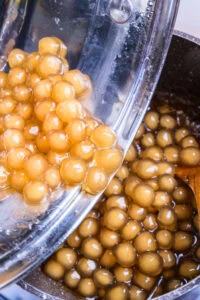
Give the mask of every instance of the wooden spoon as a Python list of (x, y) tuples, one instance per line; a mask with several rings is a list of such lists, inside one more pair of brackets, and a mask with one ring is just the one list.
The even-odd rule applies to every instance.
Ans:
[(196, 199), (197, 208), (198, 212), (198, 220), (199, 230), (200, 228), (200, 166), (195, 166), (197, 167), (176, 167), (176, 171), (175, 172), (177, 176), (181, 179), (188, 185), (189, 185), (193, 192)]

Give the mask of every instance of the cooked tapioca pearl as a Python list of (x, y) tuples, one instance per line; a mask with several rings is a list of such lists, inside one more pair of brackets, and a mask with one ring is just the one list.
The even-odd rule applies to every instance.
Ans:
[(24, 129), (24, 136), (26, 140), (35, 140), (35, 139), (39, 133), (40, 129), (40, 127), (38, 123), (34, 121), (33, 121), (29, 123), (28, 122)]
[(82, 106), (77, 100), (73, 99), (72, 99), (70, 100), (69, 100), (61, 102), (57, 105), (56, 112), (57, 116), (61, 119), (60, 120), (66, 123), (68, 123), (73, 119), (78, 118), (82, 119), (86, 114)]
[(75, 251), (69, 248), (59, 248), (55, 254), (55, 257), (56, 259), (66, 270), (70, 270), (75, 264), (77, 260), (77, 255)]
[(70, 147), (70, 143), (68, 135), (63, 131), (59, 130), (52, 132), (48, 134), (48, 141), (50, 149), (55, 152), (66, 152), (68, 151)]
[(80, 274), (74, 269), (72, 269), (65, 273), (65, 274), (63, 279), (66, 286), (72, 289), (78, 288), (77, 287), (79, 282), (81, 278)]
[(144, 118), (144, 121), (147, 127), (152, 130), (156, 130), (158, 128), (159, 122), (159, 115), (158, 113), (153, 111), (148, 111), (150, 112), (147, 112)]
[(174, 112), (174, 108), (169, 106), (169, 105), (165, 103), (165, 104), (162, 105), (158, 107), (158, 110), (160, 114), (168, 114)]
[(18, 48), (14, 49), (9, 53), (8, 57), (8, 61), (9, 65), (11, 68), (21, 66), (25, 60), (27, 56), (27, 53), (20, 49), (16, 49)]
[(159, 250), (159, 254), (163, 261), (163, 266), (165, 269), (169, 269), (173, 267), (175, 267), (176, 263), (176, 258), (175, 254), (171, 251), (167, 250)]
[(0, 98), (5, 98), (6, 97), (13, 96), (13, 94), (12, 90), (11, 90), (7, 88), (1, 88), (0, 91)]
[(159, 188), (159, 186), (157, 178), (151, 178), (153, 179), (146, 180), (145, 183), (152, 187), (154, 191), (157, 191)]
[(142, 178), (143, 179), (150, 179), (156, 176), (157, 175), (158, 167), (156, 163), (153, 160), (149, 159), (145, 159), (141, 160), (138, 160), (137, 163), (132, 165), (132, 171), (136, 173), (138, 177)]
[(96, 292), (96, 288), (94, 282), (91, 278), (84, 278), (80, 279), (80, 280), (78, 284), (77, 289), (80, 294), (85, 297), (92, 297), (94, 296)]
[(153, 214), (148, 214), (143, 221), (143, 225), (146, 230), (155, 230), (158, 226), (157, 220), (155, 215)]
[(24, 167), (25, 161), (31, 154), (31, 152), (25, 148), (19, 147), (18, 148), (14, 148), (9, 151), (7, 157), (7, 161), (9, 168), (17, 170), (23, 169)]
[(164, 230), (158, 230), (156, 233), (156, 238), (159, 248), (164, 249), (171, 249), (173, 244), (173, 234), (168, 230), (162, 229)]
[(10, 174), (10, 180), (12, 188), (16, 189), (16, 190), (21, 192), (26, 184), (27, 184), (29, 180), (26, 173), (22, 170), (17, 170), (19, 171), (15, 171)]
[(123, 187), (121, 182), (118, 178), (114, 177), (109, 183), (105, 190), (104, 194), (108, 197), (112, 195), (120, 195), (123, 191)]
[(192, 223), (191, 224), (191, 220), (185, 220), (187, 221), (183, 221), (179, 222), (178, 227), (179, 230), (187, 232), (193, 232), (195, 230)]
[(21, 84), (25, 83), (27, 74), (26, 73), (25, 69), (24, 69), (20, 67), (15, 67), (11, 69), (10, 68), (8, 75), (8, 83), (11, 87), (15, 87), (13, 86)]
[(58, 81), (53, 85), (52, 92), (52, 96), (51, 96), (53, 100), (57, 103), (67, 100), (74, 99), (75, 97), (75, 90), (73, 86), (69, 83), (63, 80), (59, 81)]
[(191, 218), (192, 218), (192, 210), (191, 206), (183, 204), (177, 204), (174, 208), (174, 210), (176, 214), (178, 219), (181, 220), (187, 220)]
[(31, 99), (32, 94), (32, 90), (24, 84), (19, 84), (21, 85), (16, 85), (13, 90), (13, 96), (16, 101), (20, 102), (24, 103), (22, 102), (30, 101)]
[(165, 114), (161, 116), (160, 121), (160, 126), (165, 128), (168, 129), (174, 129), (176, 125), (176, 122), (175, 117), (174, 119), (171, 115)]
[(162, 224), (163, 225), (169, 226), (170, 225), (176, 224), (177, 220), (177, 217), (173, 209), (172, 209), (168, 207), (165, 207), (161, 208), (158, 214), (158, 222)]
[(138, 221), (133, 220), (129, 220), (124, 227), (123, 226), (120, 232), (121, 236), (123, 240), (131, 240), (135, 238), (140, 232), (141, 232), (142, 228)]
[(142, 253), (148, 251), (155, 251), (157, 250), (157, 246), (155, 238), (153, 234), (147, 231), (143, 231), (145, 232), (142, 232), (136, 237), (134, 241), (134, 245), (138, 253)]
[(6, 151), (7, 150), (11, 150), (13, 148), (20, 147), (24, 147), (25, 143), (25, 139), (23, 134), (21, 130), (15, 129), (7, 129), (3, 134), (3, 145)]
[(88, 170), (85, 181), (83, 185), (83, 187), (84, 189), (92, 194), (95, 194), (100, 192), (106, 188), (108, 181), (108, 176), (104, 169), (96, 167), (92, 167), (88, 169)]
[(60, 166), (63, 160), (64, 160), (69, 157), (68, 153), (64, 152), (65, 153), (57, 152), (56, 152), (49, 150), (47, 154), (47, 158), (49, 163), (52, 164), (54, 164)]
[(76, 156), (81, 158), (85, 160), (85, 161), (89, 161), (92, 160), (95, 151), (95, 147), (94, 145), (91, 141), (87, 140), (83, 140), (71, 146), (70, 152), (72, 156)]
[(190, 248), (192, 245), (194, 241), (194, 239), (192, 235), (188, 233), (181, 231), (176, 231), (174, 235), (174, 242), (173, 246), (174, 250), (180, 252), (180, 251), (184, 251)]
[(81, 247), (81, 253), (86, 257), (90, 259), (98, 260), (101, 256), (103, 252), (103, 248), (99, 241), (95, 238), (94, 237), (90, 237), (84, 240), (83, 241)]
[(59, 280), (64, 276), (65, 270), (63, 266), (55, 260), (54, 259), (50, 259), (46, 262), (45, 262), (44, 266), (44, 270), (45, 274), (49, 276), (50, 277), (55, 280)]
[(132, 279), (133, 273), (133, 269), (131, 268), (122, 267), (118, 265), (118, 266), (115, 267), (113, 271), (114, 271), (114, 273), (115, 277), (118, 282), (128, 282)]
[(75, 90), (76, 96), (79, 97), (83, 95), (83, 93), (90, 89), (91, 89), (91, 83), (89, 77), (85, 74), (81, 73), (79, 70), (73, 69), (75, 70), (71, 70), (65, 73), (63, 77), (64, 79), (65, 80), (73, 85)]
[(25, 123), (23, 118), (17, 114), (12, 113), (14, 114), (9, 114), (5, 116), (4, 121), (4, 125), (6, 129), (16, 129), (23, 130), (24, 128)]
[(44, 179), (51, 188), (55, 188), (60, 184), (61, 180), (61, 178), (59, 170), (56, 166), (52, 166), (48, 168), (45, 173), (44, 178)]
[(146, 218), (147, 213), (147, 209), (138, 205), (133, 203), (134, 204), (129, 204), (128, 210), (128, 214), (131, 218), (135, 220), (140, 221), (144, 220), (145, 216)]
[(187, 147), (189, 148), (185, 148), (180, 151), (180, 162), (183, 164), (190, 166), (196, 166), (200, 161), (200, 150), (198, 148), (194, 147)]
[(126, 211), (128, 207), (128, 202), (125, 196), (119, 195), (115, 196), (114, 194), (114, 196), (110, 196), (105, 202), (106, 211), (107, 210), (111, 209), (109, 208), (117, 207), (121, 209)]
[(131, 196), (134, 189), (136, 185), (140, 183), (141, 181), (141, 179), (140, 178), (136, 176), (130, 175), (124, 182), (124, 190), (126, 195)]
[(146, 291), (145, 291), (141, 288), (135, 285), (132, 285), (129, 290), (129, 294), (130, 300), (145, 300), (147, 298), (147, 294)]
[(67, 158), (61, 163), (60, 172), (62, 178), (66, 183), (71, 185), (76, 184), (80, 184), (84, 179), (86, 175), (87, 167), (86, 163), (82, 160), (77, 158), (68, 157), (70, 158)]
[(90, 137), (94, 129), (101, 124), (100, 121), (99, 121), (96, 119), (92, 117), (88, 116), (84, 117), (84, 120), (86, 124), (86, 136), (89, 137)]
[(114, 207), (105, 212), (104, 216), (102, 221), (104, 226), (111, 230), (118, 230), (122, 228), (125, 224), (127, 220), (127, 216), (126, 212), (123, 211), (125, 210), (122, 210), (116, 207)]
[(30, 179), (37, 179), (46, 171), (48, 167), (48, 163), (46, 159), (43, 155), (39, 154), (36, 154), (31, 156), (26, 160), (25, 165), (25, 170)]
[(156, 141), (159, 146), (163, 148), (164, 148), (172, 144), (173, 142), (173, 137), (171, 131), (165, 130), (166, 129), (162, 129), (160, 130), (159, 130), (156, 136)]
[(116, 171), (120, 166), (122, 162), (122, 152), (119, 150), (115, 148), (111, 148), (107, 149), (99, 150), (94, 154), (94, 161), (96, 166), (104, 168), (108, 173), (112, 173)]
[(85, 120), (77, 119), (73, 119), (67, 126), (65, 129), (65, 131), (68, 136), (71, 143), (72, 144), (77, 143), (83, 141), (86, 137), (86, 125), (84, 121)]
[(183, 138), (180, 143), (182, 148), (186, 148), (191, 147), (199, 148), (199, 144), (194, 136), (188, 135), (188, 136)]
[(33, 91), (34, 100), (36, 101), (40, 100), (44, 98), (49, 98), (51, 97), (52, 89), (52, 84), (50, 80), (46, 79), (40, 81), (34, 86)]
[(131, 196), (134, 202), (135, 203), (143, 207), (147, 207), (151, 205), (153, 203), (155, 195), (155, 193), (152, 187), (147, 184), (143, 183), (139, 183), (139, 184), (134, 187), (136, 188), (134, 188)]
[(178, 144), (182, 139), (190, 134), (189, 130), (186, 128), (181, 127), (181, 128), (176, 129), (175, 134), (175, 139)]
[(145, 134), (146, 130), (146, 129), (143, 123), (142, 123), (138, 129), (138, 130), (135, 136), (135, 139), (138, 140)]
[(157, 278), (155, 277), (150, 276), (143, 273), (137, 270), (136, 269), (133, 280), (136, 285), (142, 288), (147, 291), (151, 291), (155, 284), (157, 280)]
[(160, 147), (156, 146), (152, 146), (147, 148), (142, 152), (141, 156), (144, 158), (148, 158), (151, 159), (155, 161), (159, 161), (163, 159), (163, 151)]
[(179, 204), (188, 202), (189, 193), (187, 188), (183, 186), (178, 186), (174, 191), (172, 195), (176, 202), (179, 203)]
[(94, 129), (92, 133), (90, 138), (92, 142), (96, 145), (97, 148), (105, 148), (110, 147), (114, 145), (116, 141), (116, 137), (114, 133), (112, 131), (107, 125), (102, 124), (100, 125)]
[(128, 288), (126, 285), (122, 284), (117, 284), (116, 286), (112, 287), (109, 289), (107, 291), (105, 295), (105, 299), (108, 300), (118, 299), (119, 300), (127, 300), (129, 299), (129, 295)]
[(19, 103), (17, 104), (15, 112), (19, 115), (25, 120), (26, 120), (30, 119), (33, 112), (33, 107), (31, 103), (27, 102), (21, 102), (23, 103)]
[(7, 96), (3, 98), (0, 103), (0, 115), (4, 115), (9, 114), (13, 112), (17, 104), (17, 102), (12, 98), (14, 97), (9, 96)]
[(106, 287), (110, 285), (112, 285), (112, 284), (114, 280), (113, 274), (108, 270), (106, 269), (100, 268), (102, 269), (98, 269), (94, 271), (93, 275), (93, 279), (95, 283), (96, 286), (99, 287)]
[(141, 142), (142, 146), (147, 148), (150, 147), (154, 146), (155, 144), (155, 138), (153, 133), (147, 132), (149, 133), (147, 133), (142, 137)]
[(34, 108), (34, 112), (38, 120), (42, 122), (45, 120), (46, 115), (50, 112), (55, 111), (56, 105), (56, 103), (49, 98), (49, 100), (47, 97), (47, 99), (39, 101), (35, 104)]
[(126, 179), (129, 175), (129, 170), (128, 166), (124, 165), (122, 165), (118, 170), (116, 174), (116, 178), (117, 177), (122, 180)]
[(94, 219), (96, 218), (87, 217), (81, 224), (78, 229), (78, 232), (81, 237), (85, 238), (89, 236), (92, 236), (97, 234), (99, 229), (99, 225), (98, 220)]
[(63, 123), (58, 117), (55, 112), (49, 112), (46, 116), (42, 124), (42, 130), (43, 130), (45, 134), (47, 134), (53, 131), (60, 130), (64, 129), (63, 128)]
[(23, 64), (23, 65), (27, 71), (32, 72), (36, 71), (36, 70), (40, 56), (41, 55), (37, 52), (33, 52), (33, 53), (28, 54)]
[(40, 152), (44, 153), (48, 153), (48, 152), (50, 149), (49, 142), (47, 137), (46, 134), (42, 133), (39, 133), (36, 138), (35, 142), (37, 147)]
[(55, 54), (65, 57), (67, 53), (67, 48), (66, 46), (59, 38), (55, 37), (44, 37), (46, 38), (42, 38), (39, 42), (38, 49), (39, 47), (39, 53), (44, 54), (48, 53)]
[(169, 175), (174, 176), (175, 172), (175, 168), (174, 165), (170, 164), (171, 163), (161, 161), (161, 163), (160, 161), (157, 165), (157, 175), (160, 176), (168, 174)]
[(173, 191), (177, 185), (177, 181), (176, 180), (173, 176), (166, 174), (167, 175), (163, 175), (159, 177), (158, 182), (160, 189), (164, 191), (169, 192), (169, 193)]
[(44, 54), (40, 56), (40, 57), (36, 68), (38, 75), (45, 79), (46, 78), (50, 75), (58, 74), (62, 74), (63, 70), (62, 62), (60, 58), (57, 56), (53, 54)]
[(177, 146), (169, 146), (165, 148), (164, 149), (164, 156), (167, 161), (171, 163), (175, 164), (179, 162), (179, 158), (180, 150)]
[(114, 231), (108, 229), (103, 227), (104, 228), (101, 228), (99, 235), (99, 239), (103, 247), (108, 248), (112, 248), (119, 243), (120, 239), (120, 236), (118, 232)]
[(168, 192), (162, 191), (156, 191), (155, 193), (155, 197), (153, 202), (152, 205), (156, 208), (160, 209), (161, 208), (164, 206), (171, 205), (172, 201), (172, 197), (171, 196)]
[(24, 199), (27, 204), (30, 205), (40, 205), (43, 200), (47, 197), (49, 190), (47, 184), (41, 181), (37, 180), (36, 181), (32, 181), (26, 184), (23, 190)]
[(134, 146), (132, 145), (131, 145), (128, 150), (124, 159), (125, 161), (130, 162), (134, 161), (137, 157), (137, 152)]
[(161, 256), (155, 252), (145, 252), (147, 253), (142, 253), (139, 257), (138, 262), (138, 266), (141, 272), (142, 272), (147, 275), (153, 276), (157, 276), (158, 275), (162, 272), (163, 268), (163, 262)]
[(73, 248), (78, 248), (81, 244), (82, 239), (79, 234), (77, 230), (75, 230), (67, 239), (67, 241), (66, 239), (68, 245)]
[(114, 255), (112, 250), (111, 249), (107, 249), (103, 254), (100, 260), (101, 265), (106, 268), (112, 268), (117, 262), (115, 255)]
[(27, 75), (26, 86), (32, 89), (34, 88), (37, 83), (41, 80), (40, 76), (36, 73), (28, 73)]

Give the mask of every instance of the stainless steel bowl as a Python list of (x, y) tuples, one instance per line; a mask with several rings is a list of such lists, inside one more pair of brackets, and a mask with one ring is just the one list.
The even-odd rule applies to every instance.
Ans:
[[(185, 99), (188, 99), (183, 103), (174, 103), (174, 105), (184, 105), (192, 120), (200, 123), (200, 66), (200, 40), (180, 32), (175, 32), (172, 41), (166, 62), (156, 91), (163, 93), (174, 94), (186, 96)], [(27, 277), (19, 283), (23, 288), (43, 299), (53, 300), (70, 299), (79, 299), (73, 293), (66, 289), (58, 282), (56, 282), (47, 277), (41, 272), (40, 268), (35, 270)], [(200, 275), (198, 277), (176, 290), (175, 290), (155, 299), (164, 300), (175, 299), (181, 296), (181, 299), (196, 299), (200, 292), (198, 288), (200, 281)]]

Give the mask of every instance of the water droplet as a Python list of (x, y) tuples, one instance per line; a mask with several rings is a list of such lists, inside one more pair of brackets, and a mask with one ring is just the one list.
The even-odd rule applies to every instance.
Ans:
[(110, 7), (110, 16), (113, 21), (121, 24), (127, 22), (130, 17), (131, 16), (133, 7), (131, 1), (129, 0), (111, 0)]

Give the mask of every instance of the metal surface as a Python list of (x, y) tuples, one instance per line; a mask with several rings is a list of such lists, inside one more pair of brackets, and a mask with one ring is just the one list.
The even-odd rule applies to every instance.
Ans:
[[(152, 96), (161, 71), (170, 41), (179, 0), (148, 0), (123, 1), (123, 5), (118, 1), (111, 0), (89, 1), (70, 0), (66, 1), (39, 0), (31, 2), (21, 33), (19, 34), (17, 46), (22, 47), (27, 51), (35, 51), (38, 40), (43, 36), (55, 35), (63, 39), (69, 46), (69, 60), (72, 66), (77, 66), (91, 77), (93, 82), (93, 95), (84, 104), (90, 112), (111, 126), (116, 132), (120, 146), (126, 152), (137, 130)], [(100, 195), (94, 197), (83, 192), (77, 187), (70, 190), (65, 190), (51, 197), (57, 201), (52, 201), (50, 207), (43, 215), (32, 219), (30, 213), (20, 199), (20, 195), (14, 194), (0, 204), (0, 288), (24, 276), (49, 256), (80, 223), (97, 201)]]
[[(190, 116), (192, 120), (199, 122), (200, 108), (200, 88), (199, 84), (200, 80), (200, 40), (180, 32), (175, 32), (170, 48), (170, 49), (157, 89), (159, 91), (180, 95), (186, 95), (187, 100), (184, 104), (184, 108)], [(61, 283), (52, 280), (43, 274), (39, 268), (32, 272), (29, 276), (19, 283), (23, 288), (41, 298), (52, 300), (58, 300), (65, 299), (74, 300), (78, 298), (61, 285)], [(200, 293), (200, 289), (198, 289), (200, 282), (200, 276), (199, 276), (181, 287), (160, 297), (154, 298), (158, 300), (166, 300), (179, 299), (184, 300), (193, 299), (197, 299)], [(176, 105), (180, 103), (175, 103)]]

